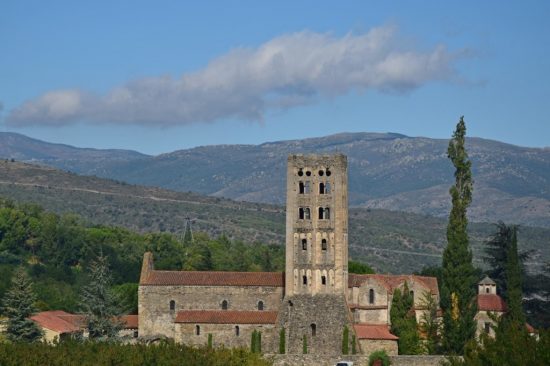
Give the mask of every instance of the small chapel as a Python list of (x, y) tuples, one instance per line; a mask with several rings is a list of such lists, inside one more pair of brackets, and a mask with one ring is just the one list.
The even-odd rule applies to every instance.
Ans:
[(347, 158), (344, 154), (322, 155), (295, 155), (288, 156), (286, 202), (286, 267), (284, 272), (212, 272), (155, 270), (153, 254), (145, 253), (142, 266), (138, 294), (139, 337), (164, 336), (189, 345), (204, 345), (210, 342), (213, 346), (238, 347), (250, 347), (252, 332), (260, 334), (262, 352), (269, 353), (301, 354), (305, 343), (310, 354), (341, 354), (344, 333), (348, 333), (349, 342), (355, 341), (354, 349), (359, 353), (368, 354), (375, 350), (385, 350), (390, 355), (397, 355), (397, 337), (390, 332), (390, 310), (394, 289), (407, 286), (414, 299), (414, 311), (418, 321), (424, 311), (422, 298), (428, 294), (439, 304), (439, 292), (436, 278), (412, 275), (348, 274), (348, 187)]

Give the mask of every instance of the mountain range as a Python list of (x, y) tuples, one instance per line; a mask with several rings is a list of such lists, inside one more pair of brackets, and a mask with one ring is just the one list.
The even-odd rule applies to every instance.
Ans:
[[(446, 154), (448, 140), (408, 136), (392, 133), (345, 133), (317, 138), (263, 143), (259, 145), (218, 145), (197, 147), (154, 156), (127, 150), (105, 150), (76, 148), (71, 146), (44, 142), (13, 133), (0, 133), (0, 157), (51, 166), (80, 174), (108, 178), (135, 184), (160, 187), (181, 192), (191, 192), (243, 201), (276, 204), (285, 203), (286, 156), (291, 153), (323, 153), (340, 152), (348, 155), (349, 169), (349, 193), (350, 207), (376, 208), (445, 217), (450, 210), (449, 188), (453, 181), (453, 168)], [(528, 148), (480, 138), (468, 138), (467, 149), (472, 162), (474, 181), (474, 197), (468, 216), (473, 222), (494, 222), (501, 220), (511, 223), (546, 227), (550, 227), (550, 148)]]

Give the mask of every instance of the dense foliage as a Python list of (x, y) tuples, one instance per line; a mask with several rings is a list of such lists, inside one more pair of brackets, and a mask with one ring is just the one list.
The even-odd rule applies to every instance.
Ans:
[(406, 355), (418, 354), (421, 353), (420, 340), (418, 332), (416, 318), (414, 312), (413, 296), (409, 290), (408, 284), (405, 282), (403, 289), (395, 288), (393, 295), (392, 304), (390, 309), (391, 329), (392, 334), (398, 336), (398, 350), (399, 354)]
[(368, 365), (371, 366), (375, 365), (375, 362), (380, 361), (382, 362), (382, 366), (388, 366), (391, 364), (390, 359), (388, 355), (385, 350), (380, 350), (372, 352), (369, 356)]
[(482, 334), (478, 343), (474, 338), (465, 347), (463, 360), (453, 359), (449, 362), (453, 365), (484, 366), (503, 365), (515, 366), (526, 365), (550, 365), (550, 331), (542, 331), (539, 337), (528, 334), (521, 305), (521, 268), (518, 256), (516, 234), (515, 227), (510, 227), (510, 238), (505, 248), (505, 262), (501, 269), (504, 275), (504, 283), (507, 289), (505, 297), (508, 305), (508, 311), (501, 316), (495, 328), (495, 336), (493, 337), (488, 334)]
[(139, 344), (135, 345), (124, 345), (107, 342), (87, 342), (79, 343), (70, 341), (54, 345), (50, 345), (42, 343), (30, 344), (19, 343), (7, 344), (0, 344), (0, 364), (4, 366), (16, 366), (20, 365), (37, 366), (47, 365), (52, 366), (91, 366), (114, 365), (135, 366), (139, 365), (196, 366), (267, 366), (272, 364), (269, 360), (263, 359), (260, 355), (251, 353), (245, 349), (230, 349), (218, 348), (214, 349), (200, 348), (193, 348), (180, 344), (168, 342), (152, 345)]
[(438, 303), (431, 292), (427, 291), (423, 293), (421, 301), (421, 307), (425, 309), (421, 316), (418, 328), (423, 337), (423, 346), (424, 352), (431, 355), (439, 353), (441, 344), (441, 324), (438, 315)]
[[(534, 274), (528, 271), (526, 262), (535, 254), (531, 251), (518, 251), (517, 258), (519, 265), (519, 272), (517, 278), (521, 277), (521, 289), (522, 297), (526, 299), (522, 302), (523, 310), (526, 314), (529, 321), (533, 326), (546, 328), (550, 327), (550, 263), (547, 263), (541, 272)], [(511, 245), (518, 246), (518, 233), (523, 238), (523, 230), (514, 225), (507, 225), (502, 222), (496, 223), (496, 231), (485, 244), (485, 256), (484, 260), (488, 263), (490, 267), (487, 273), (497, 284), (497, 288), (500, 295), (507, 299), (508, 286), (506, 279), (506, 268), (508, 260), (508, 255)]]
[(6, 331), (8, 339), (15, 342), (33, 342), (38, 341), (43, 334), (36, 324), (28, 318), (35, 312), (34, 304), (36, 297), (32, 288), (32, 284), (27, 274), (23, 268), (19, 267), (14, 273), (10, 290), (7, 293), (3, 301), (2, 308), (4, 313), (8, 318)]
[(465, 143), (466, 126), (462, 116), (448, 145), (448, 156), (455, 168), (455, 183), (450, 189), (452, 204), (447, 230), (447, 245), (443, 253), (441, 293), (441, 306), (443, 310), (443, 346), (448, 353), (462, 354), (465, 343), (474, 337), (475, 331), (474, 317), (477, 310), (475, 300), (475, 285), (477, 281), (476, 274), (472, 261), (473, 256), (469, 245), (467, 211), (472, 199), (473, 184), (471, 169), (471, 163), (466, 152)]

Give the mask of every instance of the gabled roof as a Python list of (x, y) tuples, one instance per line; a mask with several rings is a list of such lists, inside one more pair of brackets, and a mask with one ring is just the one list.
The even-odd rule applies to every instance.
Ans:
[(83, 317), (78, 315), (74, 315), (66, 312), (58, 310), (59, 311), (47, 311), (38, 313), (29, 318), (37, 323), (40, 327), (44, 328), (60, 333), (59, 334), (76, 332), (80, 331), (83, 323)]
[(203, 324), (207, 323), (224, 324), (275, 324), (276, 322), (278, 311), (234, 311), (212, 310), (184, 310), (177, 313), (175, 323), (192, 323)]
[(398, 337), (390, 333), (388, 325), (384, 324), (355, 324), (354, 328), (358, 339), (389, 340), (398, 340)]
[(420, 283), (435, 295), (439, 294), (437, 278), (433, 277), (413, 275), (393, 275), (371, 274), (349, 274), (348, 279), (348, 287), (359, 287), (370, 278), (377, 281), (389, 291), (391, 292), (405, 282), (405, 281), (409, 283), (414, 282)]
[(496, 282), (491, 279), (490, 277), (486, 276), (477, 284), (480, 285), (496, 285)]
[(494, 294), (478, 294), (477, 297), (478, 311), (482, 311), (506, 312), (507, 308), (505, 301), (498, 295)]
[(284, 272), (247, 272), (199, 271), (167, 271), (151, 270), (145, 278), (140, 281), (140, 285), (159, 285), (157, 286), (172, 285), (203, 286), (257, 286), (280, 287), (284, 286)]

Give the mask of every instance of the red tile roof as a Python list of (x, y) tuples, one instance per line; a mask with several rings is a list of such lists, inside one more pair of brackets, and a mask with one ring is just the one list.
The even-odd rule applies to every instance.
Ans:
[(384, 324), (355, 324), (354, 327), (358, 339), (363, 339), (386, 340), (398, 340), (398, 337), (390, 333), (388, 325)]
[(528, 323), (525, 323), (526, 328), (529, 334), (533, 334), (537, 332), (535, 328)]
[(137, 329), (138, 327), (138, 315), (124, 315), (120, 317), (124, 329)]
[(149, 273), (147, 277), (140, 282), (140, 285), (176, 285), (199, 286), (259, 286), (284, 287), (284, 273), (280, 272), (240, 272), (180, 271), (162, 271), (154, 270)]
[(493, 294), (478, 294), (477, 297), (478, 310), (481, 311), (505, 312), (507, 309), (506, 303), (504, 301), (499, 295)]
[(64, 311), (44, 311), (46, 312), (41, 312), (34, 315), (30, 319), (37, 323), (40, 327), (44, 328), (60, 333), (70, 333), (80, 331), (83, 319), (83, 317), (81, 316), (71, 314)]
[(371, 274), (349, 274), (348, 279), (348, 287), (360, 287), (363, 283), (369, 279), (373, 279), (385, 286), (388, 291), (393, 292), (393, 290), (401, 285), (406, 281), (410, 283), (413, 282), (419, 283), (425, 287), (435, 295), (439, 294), (437, 278), (424, 276), (412, 275), (393, 275)]
[(235, 324), (275, 324), (278, 312), (276, 311), (231, 311), (209, 310), (184, 310), (177, 313), (175, 323), (196, 323)]

